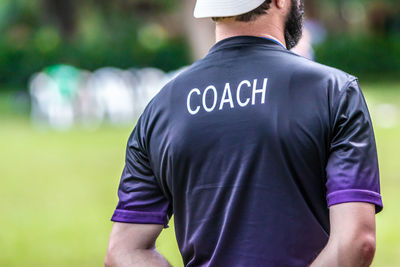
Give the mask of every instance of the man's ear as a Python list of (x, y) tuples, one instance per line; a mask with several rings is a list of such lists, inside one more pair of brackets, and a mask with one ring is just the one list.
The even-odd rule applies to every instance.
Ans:
[(288, 0), (275, 0), (276, 5), (278, 9), (284, 9), (286, 7)]

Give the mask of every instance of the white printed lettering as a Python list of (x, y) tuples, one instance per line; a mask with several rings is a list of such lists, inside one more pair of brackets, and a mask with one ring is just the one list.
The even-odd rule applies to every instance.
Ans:
[(263, 88), (261, 89), (257, 89), (257, 79), (254, 79), (252, 95), (252, 105), (255, 105), (255, 98), (256, 94), (260, 93), (262, 94), (261, 103), (262, 104), (266, 103), (265, 102), (266, 91), (268, 79), (266, 78), (265, 77), (263, 84)]
[(192, 115), (194, 115), (198, 113), (200, 109), (200, 106), (197, 106), (195, 110), (191, 109), (190, 103), (191, 97), (192, 94), (195, 93), (198, 95), (201, 95), (201, 93), (199, 89), (197, 88), (195, 88), (191, 90), (187, 98), (187, 106), (188, 112)]
[[(213, 111), (217, 104), (217, 91), (215, 87), (216, 86), (210, 85), (205, 90), (203, 94), (202, 101), (203, 99), (203, 106), (206, 111), (209, 112)], [(207, 106), (206, 100), (207, 94), (210, 90), (212, 91), (214, 96), (213, 97), (213, 105), (210, 107)]]
[[(259, 88), (258, 79), (253, 79), (253, 84), (248, 80), (244, 80), (239, 83), (237, 87), (235, 100), (232, 96), (232, 94), (231, 85), (229, 82), (225, 83), (224, 89), (220, 95), (220, 98), (217, 89), (214, 85), (210, 85), (203, 91), (197, 88), (192, 89), (189, 93), (187, 97), (187, 108), (188, 112), (192, 115), (196, 115), (203, 109), (207, 112), (211, 112), (215, 110), (219, 103), (219, 110), (223, 110), (225, 105), (225, 104), (229, 104), (230, 109), (234, 109), (237, 105), (241, 107), (247, 107), (250, 103), (254, 106), (259, 101), (255, 101), (259, 94), (261, 98), (259, 103), (265, 104), (266, 100), (266, 93), (268, 81), (268, 78), (264, 78), (262, 88)], [(200, 100), (199, 98), (197, 102), (192, 103), (194, 98), (195, 98), (194, 94), (201, 97), (201, 104), (194, 105), (194, 103), (198, 103)], [(249, 95), (251, 90), (251, 97), (244, 96), (242, 89), (246, 90)]]
[(240, 95), (241, 89), (243, 85), (247, 85), (250, 89), (251, 85), (251, 83), (247, 80), (242, 81), (238, 86), (237, 91), (236, 97), (237, 95), (237, 101), (240, 106), (243, 107), (247, 106), (250, 101), (250, 98), (248, 98), (245, 102), (241, 102)]
[[(231, 108), (234, 108), (234, 104), (233, 102), (231, 90), (230, 85), (229, 83), (226, 83), (222, 98), (220, 105), (219, 110), (222, 110), (225, 103), (229, 103)], [(228, 96), (228, 98), (225, 97)]]

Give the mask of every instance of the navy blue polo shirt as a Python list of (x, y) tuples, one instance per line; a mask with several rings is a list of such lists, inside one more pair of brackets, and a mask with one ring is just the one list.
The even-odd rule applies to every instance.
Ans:
[(148, 105), (138, 121), (128, 141), (125, 166), (118, 191), (119, 203), (111, 220), (118, 222), (166, 225), (173, 213), (178, 244), (186, 266), (308, 266), (327, 243), (329, 235), (329, 206), (346, 202), (365, 202), (375, 204), (377, 213), (382, 209), (377, 156), (373, 130), (367, 107), (356, 78), (339, 70), (318, 64), (291, 53), (274, 41), (262, 38), (242, 36), (223, 40), (216, 44), (205, 58), (195, 63), (161, 90)]

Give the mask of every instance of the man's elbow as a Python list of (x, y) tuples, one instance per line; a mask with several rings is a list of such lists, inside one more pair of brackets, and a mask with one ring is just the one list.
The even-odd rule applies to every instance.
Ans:
[(343, 245), (340, 250), (340, 254), (342, 255), (339, 266), (364, 267), (370, 266), (373, 260), (375, 253), (376, 246), (375, 235), (369, 233), (365, 233), (359, 232), (352, 237), (348, 236), (348, 237)]
[(360, 255), (363, 260), (366, 264), (366, 266), (369, 266), (371, 264), (375, 254), (376, 248), (376, 240), (374, 235), (367, 235), (363, 237), (362, 237), (360, 241), (360, 245), (359, 247), (360, 251)]

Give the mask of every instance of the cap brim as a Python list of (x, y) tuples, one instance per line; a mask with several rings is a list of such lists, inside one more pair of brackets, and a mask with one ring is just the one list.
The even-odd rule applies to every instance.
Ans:
[(230, 0), (197, 0), (196, 5), (194, 11), (194, 17), (197, 18), (222, 17), (227, 17), (241, 15), (253, 10), (260, 6), (265, 0), (234, 0), (236, 1)]

